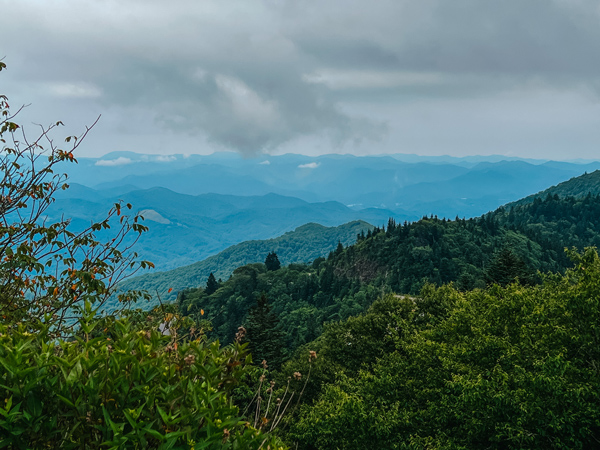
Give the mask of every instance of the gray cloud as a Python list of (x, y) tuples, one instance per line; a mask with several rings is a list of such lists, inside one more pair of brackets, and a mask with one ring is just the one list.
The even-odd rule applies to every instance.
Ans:
[(550, 75), (556, 73), (591, 74), (600, 64), (594, 56), (600, 48), (600, 31), (597, 26), (600, 15), (597, 3), (586, 1), (530, 0), (511, 0), (500, 2), (485, 0), (457, 0), (450, 2), (439, 0), (424, 0), (417, 2), (406, 0), (382, 1), (373, 8), (364, 2), (355, 1), (345, 2), (345, 13), (335, 14), (334, 8), (340, 4), (329, 2), (330, 10), (325, 5), (315, 23), (300, 20), (295, 31), (295, 37), (305, 51), (338, 66), (357, 68), (406, 69), (416, 71), (482, 72), (531, 73)]
[[(271, 13), (263, 8), (258, 14), (237, 1), (236, 6), (249, 14), (208, 2), (203, 7), (193, 2), (145, 5), (135, 1), (119, 5), (125, 16), (110, 10), (116, 6), (114, 2), (62, 2), (54, 15), (33, 14), (20, 32), (25, 39), (19, 46), (33, 57), (28, 65), (34, 69), (26, 78), (46, 83), (50, 94), (62, 93), (80, 97), (102, 96), (98, 101), (108, 107), (139, 107), (149, 110), (159, 126), (178, 132), (205, 135), (211, 142), (249, 154), (271, 150), (299, 136), (315, 134), (329, 136), (335, 144), (379, 136), (385, 127), (366, 118), (348, 116), (341, 111), (327, 89), (304, 80), (300, 59), (290, 41), (276, 29), (260, 29)], [(37, 48), (26, 41), (30, 33), (36, 35), (46, 34), (46, 41)], [(61, 12), (76, 23), (74, 27), (64, 27), (58, 22)], [(128, 14), (133, 17), (137, 12), (143, 16), (130, 23), (126, 18)], [(49, 48), (59, 49), (56, 60)], [(24, 17), (25, 6), (22, 10), (12, 13)], [(67, 5), (75, 9), (67, 11)]]
[[(403, 150), (410, 142), (402, 136), (421, 135), (427, 149), (428, 129), (435, 125), (445, 130), (457, 128), (457, 139), (477, 126), (484, 129), (492, 123), (466, 123), (462, 132), (455, 119), (464, 112), (464, 98), (479, 98), (481, 102), (468, 107), (506, 111), (506, 97), (517, 92), (525, 96), (512, 102), (514, 110), (535, 101), (536, 92), (572, 92), (572, 97), (597, 95), (600, 84), (600, 10), (597, 2), (585, 0), (419, 0), (381, 0), (375, 3), (356, 0), (221, 1), (59, 0), (44, 2), (25, 0), (18, 3), (0, 0), (3, 15), (0, 42), (11, 42), (0, 54), (6, 54), (8, 86), (20, 86), (35, 97), (57, 109), (79, 108), (84, 104), (95, 111), (103, 111), (114, 132), (152, 136), (162, 131), (174, 139), (181, 135), (201, 138), (214, 148), (232, 148), (247, 154), (280, 151), (308, 138), (326, 141), (328, 150), (362, 148), (361, 152)], [(429, 108), (436, 120), (410, 121), (414, 129), (400, 134), (396, 118), (406, 116), (411, 108), (421, 111)], [(547, 107), (541, 105), (537, 114), (555, 121), (559, 112), (550, 117)], [(573, 100), (570, 115), (584, 114)], [(589, 131), (585, 143), (593, 142)], [(475, 120), (488, 120), (480, 113)], [(454, 110), (450, 117), (441, 112)]]

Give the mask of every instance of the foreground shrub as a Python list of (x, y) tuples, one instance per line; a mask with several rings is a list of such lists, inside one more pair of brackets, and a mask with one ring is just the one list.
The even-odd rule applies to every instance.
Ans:
[(23, 326), (11, 330), (0, 324), (0, 448), (132, 448), (241, 449), (276, 448), (272, 439), (261, 433), (240, 417), (239, 411), (229, 399), (229, 392), (248, 368), (249, 359), (243, 346), (236, 344), (221, 348), (217, 342), (208, 343), (201, 338), (183, 343), (154, 329), (144, 330), (127, 319), (115, 320), (110, 329), (96, 330), (107, 321), (96, 319), (88, 304), (79, 333), (66, 340), (48, 340), (49, 327), (42, 324), (36, 333)]

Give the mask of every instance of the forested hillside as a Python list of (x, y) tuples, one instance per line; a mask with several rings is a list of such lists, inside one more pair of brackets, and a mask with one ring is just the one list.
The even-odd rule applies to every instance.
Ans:
[(378, 228), (359, 236), (355, 244), (347, 247), (339, 246), (325, 258), (318, 259), (307, 265), (293, 264), (271, 272), (261, 263), (240, 267), (210, 295), (202, 288), (183, 290), (177, 299), (184, 314), (194, 314), (202, 310), (213, 323), (215, 336), (227, 342), (233, 338), (238, 326), (246, 322), (248, 313), (264, 291), (274, 314), (278, 317), (285, 336), (284, 348), (293, 349), (319, 335), (325, 322), (345, 319), (365, 311), (373, 301), (386, 292), (415, 295), (429, 282), (439, 286), (452, 281), (461, 292), (494, 284), (506, 285), (518, 278), (523, 284), (536, 284), (539, 280), (538, 272), (563, 272), (570, 264), (564, 247), (582, 248), (600, 245), (600, 195), (561, 198), (557, 195), (546, 195), (545, 199), (537, 198), (531, 203), (498, 210), (475, 219), (460, 219), (450, 220), (427, 217), (416, 222), (397, 225), (391, 219), (386, 229)]
[(586, 173), (580, 176), (563, 182), (549, 188), (539, 193), (533, 194), (524, 198), (511, 203), (505, 206), (514, 206), (532, 202), (536, 198), (540, 198), (549, 195), (557, 195), (561, 197), (573, 196), (576, 197), (586, 196), (588, 194), (600, 194), (600, 170), (596, 170), (590, 173)]
[(195, 287), (205, 285), (208, 276), (212, 273), (216, 279), (226, 279), (233, 273), (236, 268), (251, 263), (264, 262), (268, 252), (276, 252), (281, 263), (286, 264), (311, 262), (321, 256), (326, 255), (341, 242), (344, 246), (355, 242), (357, 234), (371, 230), (373, 226), (363, 221), (355, 221), (336, 227), (327, 227), (313, 223), (309, 223), (276, 238), (271, 239), (246, 241), (228, 248), (217, 254), (199, 262), (165, 272), (158, 272), (142, 275), (125, 281), (118, 286), (119, 291), (136, 290), (147, 290), (153, 298), (153, 303), (157, 303), (157, 294), (164, 301), (170, 301), (175, 300), (178, 291), (191, 286)]
[[(392, 449), (597, 449), (600, 436), (600, 380), (597, 363), (599, 357), (598, 334), (600, 275), (600, 259), (593, 249), (581, 254), (571, 254), (576, 266), (564, 275), (545, 276), (542, 284), (530, 287), (512, 284), (504, 288), (497, 285), (484, 290), (461, 292), (448, 285), (438, 288), (428, 285), (417, 298), (386, 297), (374, 303), (366, 314), (328, 326), (321, 337), (307, 346), (277, 374), (269, 375), (281, 383), (294, 372), (301, 373), (307, 382), (301, 405), (289, 419), (286, 437), (290, 444), (304, 450), (360, 450), (369, 448)], [(311, 368), (307, 361), (308, 350), (316, 352), (318, 358)]]
[(238, 267), (229, 280), (202, 288), (184, 290), (178, 294), (178, 309), (196, 321), (205, 319), (212, 329), (209, 335), (227, 343), (240, 333), (241, 324), (255, 362), (267, 365), (237, 390), (236, 400), (244, 405), (253, 390), (285, 398), (288, 388), (303, 394), (287, 417), (280, 435), (293, 447), (306, 450), (383, 448), (390, 449), (445, 448), (451, 449), (598, 448), (600, 414), (598, 394), (600, 383), (596, 366), (598, 337), (600, 262), (596, 251), (585, 247), (600, 245), (600, 194), (589, 194), (587, 180), (575, 179), (561, 188), (574, 197), (545, 192), (522, 204), (509, 205), (475, 219), (446, 220), (428, 216), (414, 223), (397, 224), (391, 219), (386, 227), (359, 234), (355, 245), (340, 245), (325, 258), (318, 258), (311, 264), (292, 264), (279, 268), (260, 263)]

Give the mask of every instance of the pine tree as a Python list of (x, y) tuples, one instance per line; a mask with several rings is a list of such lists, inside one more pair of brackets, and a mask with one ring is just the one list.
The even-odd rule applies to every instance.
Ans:
[(265, 293), (263, 292), (257, 302), (256, 306), (251, 309), (246, 322), (247, 340), (249, 343), (249, 348), (255, 363), (259, 363), (265, 359), (270, 369), (278, 369), (281, 365), (283, 357), (282, 351), (284, 344), (284, 339), (283, 334), (279, 328), (279, 320), (276, 315), (272, 312)]
[(219, 287), (219, 283), (217, 282), (215, 277), (213, 273), (211, 272), (208, 278), (206, 286), (205, 292), (209, 295), (213, 294)]
[(515, 254), (509, 247), (505, 246), (492, 260), (489, 266), (485, 272), (485, 277), (488, 284), (497, 284), (505, 286), (514, 282), (518, 279), (521, 284), (527, 285), (535, 283), (535, 276), (533, 272), (522, 259)]
[(281, 265), (276, 253), (274, 251), (270, 253), (269, 253), (266, 258), (265, 260), (265, 264), (268, 271), (274, 271), (280, 269)]
[(388, 235), (392, 233), (396, 228), (396, 223), (394, 219), (395, 218), (390, 217), (388, 221), (388, 224), (387, 229)]

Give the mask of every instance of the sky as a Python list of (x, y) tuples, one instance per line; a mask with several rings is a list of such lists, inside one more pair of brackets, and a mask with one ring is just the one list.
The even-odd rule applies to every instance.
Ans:
[(0, 57), (8, 68), (0, 73), (0, 94), (7, 95), (13, 107), (28, 105), (17, 119), (33, 135), (39, 126), (61, 120), (67, 125), (61, 134), (78, 134), (102, 116), (79, 150), (79, 156), (99, 156), (116, 150), (152, 154), (204, 154), (231, 149), (245, 156), (291, 153), (314, 155), (343, 152), (358, 155), (397, 153), (462, 156), (495, 154), (544, 159), (600, 158), (600, 4), (595, 0), (189, 0), (0, 0)]

